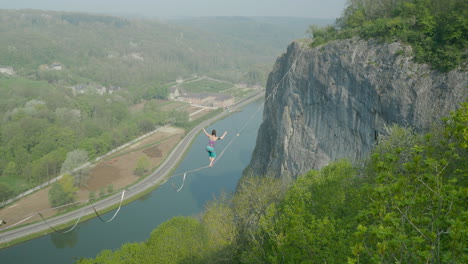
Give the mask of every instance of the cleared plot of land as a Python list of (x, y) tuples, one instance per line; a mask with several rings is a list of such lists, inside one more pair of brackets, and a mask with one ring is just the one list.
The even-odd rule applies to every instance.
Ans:
[(204, 79), (200, 80), (188, 83), (185, 83), (179, 86), (181, 88), (187, 92), (196, 93), (208, 92), (211, 93), (222, 93), (226, 90), (234, 87), (234, 85), (230, 83), (227, 83), (213, 80), (209, 79)]
[(179, 111), (181, 110), (186, 111), (186, 108), (190, 106), (190, 104), (185, 102), (175, 101), (170, 101), (167, 103), (163, 103), (160, 105), (160, 109), (163, 111), (170, 111), (175, 110)]
[(140, 112), (144, 110), (145, 104), (152, 102), (155, 102), (157, 106), (160, 111), (170, 111), (174, 110), (179, 111), (186, 111), (186, 110), (190, 105), (189, 103), (177, 101), (164, 100), (160, 100), (155, 99), (142, 102), (131, 107), (130, 110), (133, 113)]
[(240, 88), (234, 87), (224, 91), (222, 92), (228, 94), (235, 98), (235, 100), (239, 100), (239, 99), (243, 98), (250, 93), (254, 92), (255, 90), (251, 88)]

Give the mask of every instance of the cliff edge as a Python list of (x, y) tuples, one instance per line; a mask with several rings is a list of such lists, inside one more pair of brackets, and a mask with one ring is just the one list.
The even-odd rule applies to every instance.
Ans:
[(262, 124), (259, 131), (253, 157), (244, 174), (280, 176), (286, 180), (304, 173), (311, 169), (318, 169), (337, 159), (343, 158), (358, 160), (368, 155), (373, 146), (388, 126), (395, 123), (404, 126), (410, 126), (422, 131), (451, 111), (459, 107), (459, 103), (467, 99), (468, 91), (468, 72), (456, 70), (446, 73), (432, 70), (429, 65), (414, 63), (411, 47), (398, 43), (383, 43), (354, 39), (348, 39), (329, 43), (315, 48), (310, 48), (307, 41), (296, 41), (289, 45), (287, 52), (278, 58), (267, 82), (266, 98)]

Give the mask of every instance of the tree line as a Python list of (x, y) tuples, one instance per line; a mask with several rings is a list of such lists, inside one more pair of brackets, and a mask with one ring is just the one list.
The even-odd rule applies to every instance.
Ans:
[[(97, 157), (123, 144), (164, 124), (173, 123), (183, 126), (189, 121), (187, 112), (162, 111), (153, 98), (166, 98), (169, 91), (148, 85), (147, 89), (142, 89), (141, 97), (124, 90), (111, 94), (107, 93), (101, 96), (94, 94), (81, 94), (73, 95), (72, 90), (42, 81), (36, 81), (19, 78), (10, 78), (0, 77), (0, 138), (0, 203), (31, 187), (49, 180), (63, 173), (71, 173), (73, 168)], [(141, 111), (133, 112), (129, 110), (135, 101), (145, 100), (145, 106)], [(76, 171), (74, 186), (80, 186), (85, 182), (85, 178)]]
[(186, 217), (175, 217), (156, 228), (147, 241), (139, 243), (128, 243), (114, 251), (104, 250), (93, 259), (82, 258), (76, 262), (81, 264), (94, 263), (466, 263), (468, 259), (466, 252), (467, 236), (467, 187), (466, 177), (468, 169), (468, 101), (463, 106), (422, 135), (409, 128), (392, 127), (375, 148), (369, 158), (357, 164), (344, 160), (336, 161), (319, 170), (312, 170), (287, 186), (279, 179), (268, 177), (243, 177), (233, 197), (225, 194), (208, 203), (204, 213), (200, 218)]
[[(233, 78), (230, 72), (260, 71), (262, 73), (251, 80), (262, 86), (266, 81), (266, 75), (280, 49), (264, 46), (260, 40), (249, 40), (232, 37), (183, 26), (149, 20), (127, 19), (115, 17), (73, 13), (51, 12), (32, 10), (0, 10), (2, 21), (0, 28), (2, 32), (0, 55), (2, 59), (1, 66), (12, 66), (19, 75), (38, 80), (46, 80), (50, 82), (64, 82), (72, 85), (87, 82), (96, 82), (106, 85), (116, 85), (124, 87), (133, 87), (157, 82), (164, 83), (174, 80), (180, 76), (188, 77), (194, 74), (212, 74), (226, 78)], [(39, 65), (48, 65), (59, 62), (63, 67), (58, 71), (40, 69)], [(245, 76), (239, 75), (235, 81), (245, 80)], [(271, 36), (277, 32), (266, 32)], [(252, 24), (259, 23), (251, 20)]]
[(349, 0), (342, 16), (336, 20), (336, 24), (324, 27), (312, 26), (309, 31), (312, 35), (314, 40), (313, 46), (317, 46), (332, 40), (350, 38), (356, 36), (366, 39), (372, 38), (384, 41), (400, 41), (410, 44), (413, 49), (413, 54), (407, 54), (415, 57), (416, 62), (431, 64), (433, 68), (443, 71), (449, 71), (459, 66), (464, 70), (467, 59), (466, 51), (468, 47), (468, 2), (463, 0), (358, 0)]

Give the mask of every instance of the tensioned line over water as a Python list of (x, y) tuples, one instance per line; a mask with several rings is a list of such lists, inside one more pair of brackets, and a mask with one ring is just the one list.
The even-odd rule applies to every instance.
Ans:
[[(2, 264), (41, 263), (74, 263), (77, 257), (94, 257), (101, 251), (105, 249), (115, 250), (125, 243), (140, 242), (145, 241), (149, 236), (151, 231), (163, 222), (175, 216), (182, 215), (186, 216), (197, 215), (203, 211), (205, 203), (222, 192), (233, 192), (244, 168), (248, 165), (255, 145), (257, 134), (262, 118), (262, 111), (258, 111), (248, 125), (215, 165), (215, 167), (187, 174), (183, 189), (177, 192), (175, 187), (180, 187), (183, 179), (181, 175), (172, 177), (163, 185), (138, 200), (123, 207), (114, 221), (104, 224), (96, 218), (79, 224), (75, 230), (66, 234), (53, 233), (0, 251), (0, 260)], [(208, 128), (222, 132), (226, 130), (228, 134), (224, 140), (217, 142), (217, 148), (220, 152), (236, 134), (257, 109), (262, 105), (264, 101), (257, 101), (247, 106), (240, 111), (212, 124)], [(206, 136), (201, 132), (195, 139), (187, 154), (174, 173), (176, 174), (206, 165), (209, 161), (204, 148), (207, 142)], [(112, 211), (102, 217), (109, 218), (115, 213)]]

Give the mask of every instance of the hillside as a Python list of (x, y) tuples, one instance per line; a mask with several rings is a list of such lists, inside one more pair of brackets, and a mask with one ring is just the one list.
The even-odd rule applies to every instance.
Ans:
[(256, 51), (261, 52), (277, 52), (283, 50), (291, 41), (295, 39), (307, 37), (307, 28), (312, 24), (323, 26), (334, 23), (332, 19), (299, 18), (291, 17), (200, 17), (198, 18), (191, 18), (171, 20), (171, 22), (187, 27), (193, 28), (201, 31), (214, 33), (234, 41), (239, 45), (247, 45), (253, 48), (257, 47)]
[[(250, 20), (242, 23), (244, 28), (250, 28), (249, 34), (261, 34), (260, 38), (252, 39), (229, 33), (221, 35), (222, 27), (217, 30), (203, 30), (198, 27), (189, 27), (191, 23), (179, 26), (169, 21), (141, 20), (75, 13), (68, 13), (32, 10), (0, 10), (0, 31), (2, 35), (0, 42), (0, 66), (11, 67), (20, 75), (51, 81), (65, 81), (72, 84), (85, 81), (93, 81), (108, 85), (131, 86), (152, 83), (162, 83), (174, 80), (179, 76), (187, 78), (195, 74), (209, 74), (236, 82), (241, 81), (264, 85), (267, 73), (275, 57), (285, 45), (279, 47), (275, 41), (270, 41), (275, 37), (292, 40), (296, 35), (292, 34), (284, 35), (285, 31), (276, 29), (272, 24), (266, 29), (258, 21)], [(62, 65), (62, 71), (44, 71), (44, 65), (51, 65), (55, 63)], [(239, 18), (221, 25), (226, 28), (233, 27), (245, 19)], [(212, 27), (216, 21), (206, 21), (199, 19), (202, 28)], [(250, 70), (255, 73), (249, 75)], [(305, 32), (305, 26), (301, 31)]]

